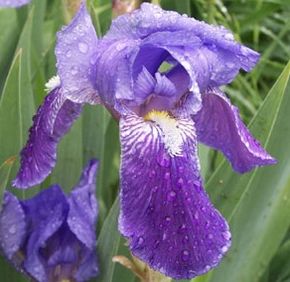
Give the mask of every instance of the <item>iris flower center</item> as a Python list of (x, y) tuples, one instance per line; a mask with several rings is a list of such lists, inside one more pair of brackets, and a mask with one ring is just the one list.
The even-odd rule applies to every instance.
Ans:
[(145, 121), (150, 121), (152, 122), (161, 130), (164, 143), (168, 153), (172, 156), (179, 156), (183, 153), (182, 152), (183, 139), (179, 129), (179, 123), (177, 119), (176, 119), (166, 111), (162, 111), (152, 110), (145, 115), (144, 118)]

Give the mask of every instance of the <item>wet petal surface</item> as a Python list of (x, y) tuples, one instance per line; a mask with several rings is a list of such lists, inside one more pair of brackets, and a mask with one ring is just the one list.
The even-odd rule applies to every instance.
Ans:
[[(122, 149), (121, 176), (121, 211), (119, 221), (119, 228), (122, 234), (128, 238), (131, 251), (136, 256), (148, 263), (150, 267), (176, 279), (190, 278), (204, 273), (218, 264), (224, 254), (230, 246), (230, 234), (228, 225), (218, 211), (214, 208), (202, 186), (199, 171), (199, 164), (197, 156), (196, 140), (194, 124), (190, 118), (179, 119), (176, 123), (171, 123), (167, 129), (166, 125), (156, 118), (155, 122), (147, 121), (134, 115), (129, 115), (122, 118), (120, 122), (121, 145)], [(175, 140), (167, 139), (173, 129), (175, 133)], [(181, 146), (178, 151), (177, 146)]]
[(275, 164), (276, 160), (269, 155), (252, 135), (241, 120), (238, 109), (230, 103), (230, 101), (223, 93), (216, 89), (203, 95), (203, 105), (201, 111), (197, 113), (194, 117), (196, 123), (198, 140), (216, 149), (221, 150), (230, 162), (235, 170), (241, 173), (247, 172), (257, 166), (261, 166)]
[(20, 169), (15, 180), (14, 180), (13, 185), (19, 188), (26, 188), (40, 183), (49, 175), (55, 165), (56, 161), (57, 146), (62, 137), (66, 134), (71, 127), (73, 123), (78, 117), (82, 109), (82, 105), (74, 103), (63, 98), (60, 88), (56, 88), (46, 97), (44, 103), (39, 108), (33, 119), (33, 124), (30, 130), (29, 138), (25, 147), (21, 152), (21, 160)]
[(3, 206), (0, 215), (0, 237), (1, 247), (8, 259), (11, 259), (15, 253), (19, 250), (22, 243), (25, 238), (26, 232), (26, 224), (24, 212), (19, 202), (16, 197), (12, 193), (6, 192), (4, 196)]
[(78, 13), (69, 25), (61, 30), (58, 35), (56, 50), (57, 64), (58, 74), (60, 77), (65, 97), (77, 103), (86, 103), (95, 104), (100, 102), (99, 99), (96, 88), (96, 73), (95, 60), (98, 49), (97, 45), (98, 41), (96, 33), (90, 17), (86, 8), (85, 3), (83, 3)]
[(69, 207), (64, 194), (59, 186), (55, 185), (40, 193), (35, 197), (25, 201), (22, 203), (25, 213), (28, 225), (31, 232), (29, 235), (26, 247), (26, 253), (27, 257), (24, 263), (25, 269), (35, 278), (39, 281), (46, 281), (47, 273), (47, 266), (40, 253), (41, 248), (45, 247), (48, 239), (56, 233), (65, 220), (66, 218)]
[(95, 230), (95, 226), (98, 213), (97, 208), (97, 203), (95, 195), (96, 181), (96, 175), (98, 167), (98, 163), (96, 160), (92, 160), (85, 169), (80, 180), (79, 184), (74, 189), (71, 193), (68, 199), (69, 204), (70, 208), (67, 221), (70, 229), (83, 244), (88, 248), (92, 250), (94, 249), (96, 240)]
[(0, 0), (0, 7), (18, 7), (28, 4), (31, 0)]

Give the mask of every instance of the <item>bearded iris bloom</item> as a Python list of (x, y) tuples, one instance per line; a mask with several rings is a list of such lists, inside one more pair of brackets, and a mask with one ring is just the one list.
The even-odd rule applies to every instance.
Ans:
[(250, 133), (240, 118), (238, 110), (219, 88), (231, 82), (241, 69), (249, 72), (258, 61), (258, 53), (236, 42), (231, 32), (222, 27), (209, 25), (150, 4), (143, 4), (140, 9), (115, 19), (108, 33), (102, 39), (98, 39), (84, 3), (72, 22), (58, 33), (56, 51), (58, 75), (47, 86), (51, 90), (35, 116), (27, 146), (21, 151), (21, 168), (14, 183), (16, 187), (24, 188), (40, 183), (51, 171), (55, 165), (57, 144), (79, 115), (83, 104), (103, 104), (119, 122), (121, 147), (120, 190), (121, 209), (119, 219), (119, 230), (128, 239), (130, 248), (133, 254), (147, 263), (150, 267), (176, 279), (189, 278), (205, 273), (217, 265), (230, 246), (231, 238), (228, 224), (219, 212), (212, 205), (203, 187), (196, 143), (202, 142), (222, 152), (237, 172), (244, 173), (257, 166), (269, 165), (277, 162), (261, 146)]
[(42, 282), (51, 281), (86, 281), (95, 276), (98, 272), (96, 253), (96, 247), (95, 226), (97, 215), (97, 204), (95, 196), (97, 161), (92, 160), (84, 170), (79, 183), (72, 191), (70, 195), (66, 196), (58, 185), (54, 185), (30, 199), (21, 201), (17, 199), (14, 195), (8, 192), (5, 193), (3, 208), (0, 214), (0, 238), (1, 246), (7, 258), (19, 269), (23, 271), (34, 280)]
[(0, 7), (12, 7), (10, 8), (16, 7), (20, 7), (29, 3), (32, 0), (0, 0)]

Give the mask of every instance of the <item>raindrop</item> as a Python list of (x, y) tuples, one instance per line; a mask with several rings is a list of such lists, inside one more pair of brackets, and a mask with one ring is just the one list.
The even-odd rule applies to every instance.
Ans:
[(190, 255), (189, 251), (185, 250), (182, 252), (182, 257), (183, 261), (187, 261), (189, 259), (189, 255)]
[(181, 187), (183, 186), (184, 182), (182, 178), (179, 178), (177, 182), (178, 186)]
[(164, 154), (156, 160), (158, 161), (158, 162), (160, 166), (165, 167), (169, 167), (170, 165), (170, 161), (169, 157), (165, 154)]
[(156, 174), (155, 170), (151, 170), (149, 174), (150, 179), (151, 178), (155, 176)]
[(168, 196), (168, 200), (172, 200), (176, 198), (176, 192), (174, 191), (170, 191), (172, 192), (169, 192)]
[(76, 75), (78, 72), (78, 68), (75, 66), (71, 68), (71, 73), (72, 75)]
[(138, 245), (142, 245), (144, 243), (144, 239), (141, 235), (138, 239)]
[(189, 239), (190, 238), (186, 235), (185, 237), (184, 235), (183, 242), (186, 243), (187, 243)]
[(211, 239), (209, 240), (213, 239), (214, 235), (213, 237), (213, 234), (208, 234), (208, 239)]
[(208, 265), (207, 264), (204, 268), (204, 272), (208, 272), (209, 271), (211, 267)]
[(184, 231), (186, 230), (186, 226), (187, 225), (183, 224), (179, 227), (179, 230), (183, 232)]
[(16, 232), (16, 227), (17, 226), (13, 225), (8, 229), (10, 230), (8, 230), (10, 234), (15, 234)]
[(170, 216), (166, 216), (165, 219), (166, 222), (170, 222), (171, 221), (171, 217)]
[(88, 49), (88, 47), (87, 43), (81, 42), (78, 44), (79, 51), (83, 53), (87, 53)]
[(170, 178), (170, 173), (168, 172), (167, 171), (164, 175), (164, 179), (167, 180), (171, 179)]
[(66, 53), (66, 57), (69, 58), (70, 58), (72, 54), (71, 51), (72, 50), (68, 50)]
[(223, 246), (221, 249), (222, 254), (223, 253), (227, 252), (228, 248), (228, 246)]
[(234, 36), (230, 33), (226, 33), (228, 34), (225, 34), (224, 38), (227, 40), (233, 41), (234, 40)]
[(230, 240), (231, 238), (231, 233), (228, 231), (224, 232), (223, 231), (223, 236), (226, 240)]

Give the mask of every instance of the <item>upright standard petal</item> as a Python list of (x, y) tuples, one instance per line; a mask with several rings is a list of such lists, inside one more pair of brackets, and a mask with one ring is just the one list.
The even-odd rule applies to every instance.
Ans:
[(13, 255), (19, 250), (21, 245), (25, 239), (26, 229), (26, 224), (24, 212), (19, 202), (16, 197), (12, 193), (6, 192), (4, 196), (3, 207), (0, 213), (0, 238), (1, 246), (4, 252), (8, 259), (12, 259)]
[(95, 64), (98, 48), (98, 39), (84, 1), (81, 5), (80, 10), (70, 24), (62, 29), (58, 34), (56, 49), (56, 51), (58, 74), (60, 77), (65, 97), (77, 103), (87, 103), (94, 104), (99, 103), (99, 99), (96, 88), (96, 69)]
[(45, 190), (33, 198), (22, 202), (26, 217), (27, 223), (31, 232), (27, 238), (26, 253), (26, 258), (24, 262), (24, 267), (27, 272), (39, 281), (43, 282), (47, 281), (47, 262), (42, 258), (41, 249), (45, 247), (48, 239), (55, 234), (62, 225), (66, 219), (69, 207), (64, 194), (59, 186), (55, 185)]
[(90, 249), (94, 249), (96, 240), (95, 231), (95, 225), (97, 217), (98, 210), (97, 209), (97, 203), (95, 195), (96, 183), (96, 177), (98, 166), (98, 162), (95, 160), (91, 160), (88, 165), (85, 169), (81, 177), (79, 184), (74, 189), (71, 193), (68, 199), (69, 204), (70, 208), (67, 221), (70, 229), (82, 243)]
[(198, 140), (214, 148), (222, 151), (237, 172), (243, 173), (248, 171), (257, 166), (261, 166), (275, 164), (276, 160), (269, 155), (251, 134), (240, 118), (238, 109), (230, 103), (229, 99), (221, 92), (217, 89), (214, 89), (203, 95), (203, 104), (202, 109), (193, 117), (196, 123)]
[(27, 144), (21, 152), (21, 160), (20, 169), (15, 180), (14, 180), (13, 185), (19, 188), (26, 188), (40, 183), (49, 175), (55, 165), (57, 148), (58, 143), (71, 127), (73, 123), (78, 117), (82, 109), (82, 105), (74, 103), (69, 100), (65, 100), (62, 95), (60, 88), (55, 88), (45, 99), (44, 103), (39, 108), (33, 119), (33, 124), (30, 130), (29, 138)]
[(188, 279), (206, 272), (213, 267), (217, 265), (230, 245), (230, 234), (228, 225), (218, 211), (214, 208), (202, 186), (202, 182), (200, 176), (194, 122), (189, 118), (176, 119), (163, 112), (151, 112), (146, 116), (145, 120), (133, 114), (123, 117), (120, 122), (120, 135), (122, 151), (121, 172), (121, 211), (119, 219), (119, 226), (121, 233), (129, 239), (130, 248), (133, 254), (148, 263), (150, 267), (176, 279)]
[(32, 0), (0, 0), (0, 7), (9, 7), (13, 8), (16, 7), (20, 7), (29, 3)]
[[(105, 38), (109, 39), (114, 38), (120, 40), (125, 38), (130, 39), (146, 38), (152, 34), (160, 32), (172, 32), (172, 33), (181, 31), (185, 32), (188, 31), (194, 36), (199, 37), (205, 46), (215, 46), (235, 55), (238, 58), (240, 66), (246, 71), (248, 71), (254, 67), (259, 57), (258, 53), (236, 42), (232, 33), (224, 27), (211, 25), (186, 16), (182, 16), (176, 12), (163, 10), (158, 6), (147, 3), (143, 3), (140, 9), (128, 14), (119, 17), (113, 21), (112, 25)], [(185, 43), (185, 47), (190, 45)]]

